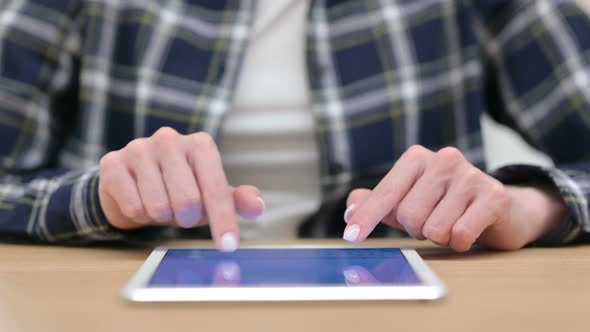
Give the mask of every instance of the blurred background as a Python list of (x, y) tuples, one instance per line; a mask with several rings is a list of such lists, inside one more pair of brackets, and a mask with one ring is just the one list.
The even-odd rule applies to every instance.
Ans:
[[(280, 84), (269, 84), (265, 79), (276, 77), (290, 77), (304, 79), (300, 74), (306, 70), (301, 66), (302, 62), (296, 54), (285, 53), (281, 55), (281, 64), (273, 65), (278, 61), (274, 55), (276, 50), (267, 50), (264, 45), (258, 45), (258, 48), (245, 60), (248, 64), (245, 68), (248, 77), (257, 77), (257, 80), (241, 82), (242, 88), (237, 97), (237, 108), (245, 107), (250, 108), (275, 110), (276, 105), (267, 105), (274, 98), (282, 103), (292, 100), (296, 101), (301, 100), (300, 94), (308, 94), (302, 80), (300, 85), (291, 83), (291, 87), (299, 87), (299, 90), (295, 88), (282, 89)], [(542, 165), (552, 165), (551, 160), (525, 142), (512, 130), (495, 122), (490, 118), (484, 115), (482, 122), (486, 154), (489, 169), (494, 169), (506, 164), (523, 163)], [(302, 23), (295, 20), (287, 20), (280, 23), (281, 31), (285, 36), (285, 40), (291, 40), (290, 35), (296, 34), (303, 28), (297, 25)], [(275, 2), (267, 0), (259, 0), (262, 5), (278, 7)], [(585, 8), (590, 12), (590, 0), (577, 0)], [(294, 6), (291, 10), (305, 11), (304, 6)], [(277, 86), (272, 92), (268, 92), (268, 87)], [(300, 105), (291, 105), (295, 107), (304, 107)], [(289, 66), (283, 65), (289, 62)], [(257, 88), (258, 83), (261, 87)], [(273, 96), (269, 98), (269, 94)]]
[[(523, 162), (544, 165), (552, 165), (552, 162), (543, 154), (537, 151), (531, 147), (525, 142), (512, 130), (504, 126), (499, 125), (488, 117), (484, 116), (482, 120), (484, 139), (488, 144), (485, 145), (486, 151), (486, 155), (488, 159), (488, 168), (493, 169), (510, 163)], [(577, 0), (583, 7), (590, 12), (590, 0)]]

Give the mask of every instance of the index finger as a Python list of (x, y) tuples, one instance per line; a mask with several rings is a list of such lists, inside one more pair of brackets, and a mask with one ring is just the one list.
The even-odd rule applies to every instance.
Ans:
[(233, 197), (233, 192), (224, 173), (221, 158), (216, 145), (212, 138), (208, 134), (202, 133), (197, 133), (189, 136), (189, 154), (193, 170), (197, 179), (204, 205), (207, 211), (212, 236), (217, 248), (222, 251), (232, 251), (236, 250), (239, 244), (239, 226), (236, 218)]
[(424, 171), (426, 157), (433, 153), (425, 148), (420, 146), (413, 146), (402, 156), (386, 176), (380, 181), (367, 198), (356, 210), (344, 232), (343, 239), (352, 242), (358, 242), (364, 240), (389, 212), (395, 209)]

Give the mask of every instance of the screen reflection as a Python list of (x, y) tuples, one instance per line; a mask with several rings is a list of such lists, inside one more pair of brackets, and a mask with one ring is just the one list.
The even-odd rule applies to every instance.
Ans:
[(298, 286), (307, 285), (360, 286), (401, 284), (405, 285), (420, 284), (418, 279), (400, 250), (396, 248), (362, 248), (348, 249), (242, 249), (230, 254), (206, 249), (177, 249), (169, 250), (154, 274), (149, 284), (152, 287), (187, 287), (218, 286), (222, 287), (243, 286)]

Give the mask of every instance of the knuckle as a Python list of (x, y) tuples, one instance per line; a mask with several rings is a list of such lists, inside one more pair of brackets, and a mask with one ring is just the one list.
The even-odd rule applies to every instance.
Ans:
[(454, 147), (446, 147), (439, 150), (436, 154), (435, 161), (436, 159), (436, 165), (440, 165), (442, 167), (446, 169), (451, 169), (457, 167), (465, 161), (464, 157), (460, 150)]
[(109, 191), (115, 189), (120, 185), (116, 181), (118, 169), (120, 165), (120, 157), (116, 153), (112, 152), (102, 157), (99, 163), (99, 177), (100, 185), (104, 190)]
[(138, 138), (140, 139), (135, 139), (128, 143), (124, 149), (124, 151), (129, 157), (134, 158), (142, 158), (146, 156), (149, 149), (146, 138)]
[(216, 143), (212, 136), (207, 133), (203, 132), (199, 132), (199, 133), (192, 134), (191, 137), (194, 143), (198, 148), (203, 149), (216, 149), (217, 147)]
[(152, 205), (148, 208), (148, 212), (151, 218), (158, 220), (170, 212), (171, 209), (167, 203), (156, 203), (154, 204), (150, 204)]
[(467, 169), (463, 170), (459, 173), (459, 177), (451, 183), (451, 188), (454, 195), (456, 195), (464, 200), (469, 200), (474, 197), (479, 195), (482, 190), (482, 176), (484, 173), (475, 167), (468, 167)]
[(175, 147), (180, 137), (180, 135), (173, 129), (169, 127), (162, 127), (156, 131), (152, 137), (158, 147), (161, 149), (167, 150), (171, 148)]
[(180, 135), (178, 133), (175, 129), (167, 126), (163, 126), (165, 127), (160, 127), (153, 135), (153, 137), (156, 137), (162, 139), (166, 139), (175, 138)]
[(413, 228), (419, 223), (420, 216), (417, 210), (412, 208), (407, 204), (402, 204), (397, 210), (396, 217), (398, 221), (403, 225), (401, 226)]
[(127, 203), (122, 207), (122, 211), (124, 215), (131, 219), (136, 220), (140, 219), (144, 217), (145, 217), (145, 211), (140, 203)]
[(476, 241), (476, 236), (469, 229), (464, 226), (458, 224), (453, 227), (452, 232), (452, 242), (453, 242), (452, 246), (454, 250), (461, 251), (465, 251), (469, 249), (471, 245)]
[(425, 157), (429, 150), (424, 147), (420, 145), (411, 145), (407, 150), (405, 154), (407, 158), (415, 158), (420, 159), (424, 157)]
[(112, 168), (117, 165), (119, 164), (119, 157), (117, 152), (109, 152), (102, 157), (99, 162), (99, 169), (103, 170)]
[(424, 227), (422, 231), (423, 235), (427, 238), (436, 243), (441, 245), (445, 245), (449, 243), (448, 242), (449, 236), (445, 230), (440, 227), (437, 227), (427, 223)]
[(463, 171), (461, 177), (462, 178), (461, 182), (463, 186), (470, 187), (479, 184), (481, 181), (483, 174), (480, 170), (474, 167), (469, 167), (469, 168)]
[(455, 147), (449, 146), (441, 149), (436, 153), (440, 156), (440, 157), (449, 159), (450, 160), (461, 160), (464, 158), (462, 152), (457, 148)]

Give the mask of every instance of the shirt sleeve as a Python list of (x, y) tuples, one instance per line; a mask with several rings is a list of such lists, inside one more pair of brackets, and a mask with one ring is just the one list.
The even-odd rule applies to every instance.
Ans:
[(487, 60), (485, 71), (485, 86), (488, 111), (494, 119), (515, 129), (532, 145), (550, 156), (556, 165), (552, 168), (523, 165), (512, 165), (493, 171), (492, 174), (505, 183), (536, 184), (550, 184), (557, 187), (569, 209), (569, 215), (558, 230), (542, 239), (541, 243), (557, 245), (577, 241), (588, 241), (590, 228), (590, 18), (574, 1), (539, 0), (535, 1), (472, 1), (475, 11), (477, 34), (480, 39), (481, 49)]
[(101, 210), (98, 197), (98, 168), (92, 166), (78, 170), (60, 169), (56, 160), (68, 123), (76, 114), (68, 90), (72, 83), (74, 59), (70, 47), (74, 24), (71, 19), (78, 8), (76, 1), (17, 1), (7, 0), (0, 5), (0, 235), (3, 239), (47, 242), (74, 243), (102, 240), (117, 240), (123, 238), (123, 234), (108, 224)]

